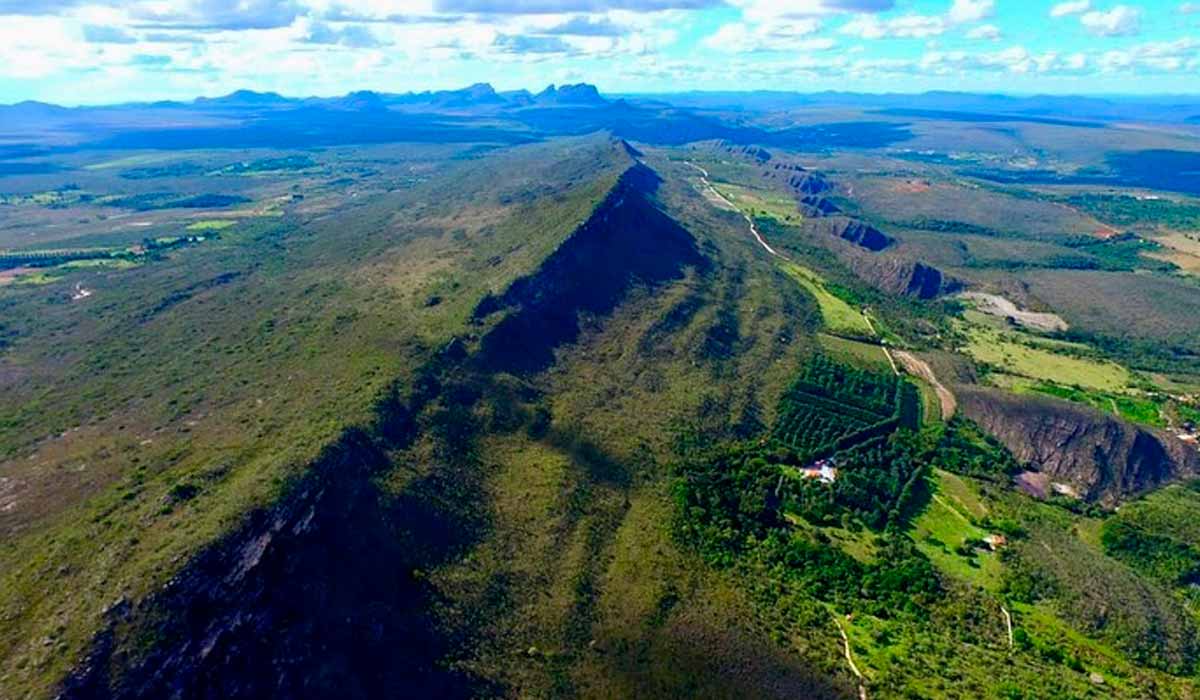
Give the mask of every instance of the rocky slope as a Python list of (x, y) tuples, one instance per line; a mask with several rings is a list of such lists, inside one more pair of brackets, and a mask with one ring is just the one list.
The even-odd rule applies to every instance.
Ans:
[(963, 413), (1001, 441), (1022, 462), (1086, 500), (1111, 505), (1123, 497), (1145, 491), (1177, 478), (1200, 474), (1200, 457), (1193, 448), (1166, 434), (1139, 427), (1079, 405), (1054, 399), (1019, 396), (996, 390), (974, 387), (960, 387), (956, 392)]
[(833, 217), (819, 220), (806, 222), (804, 226), (818, 235), (836, 237), (872, 252), (880, 252), (893, 244), (895, 240), (874, 227), (852, 218), (844, 217)]
[(659, 183), (659, 175), (641, 163), (631, 166), (591, 216), (531, 275), (514, 281), (502, 295), (486, 297), (475, 309), (474, 317), (479, 323), (502, 311), (504, 315), (483, 337), (481, 360), (490, 369), (516, 372), (541, 370), (552, 363), (554, 348), (577, 339), (581, 314), (608, 314), (634, 284), (651, 286), (682, 276), (684, 267), (706, 264), (690, 234), (658, 209), (650, 199)]

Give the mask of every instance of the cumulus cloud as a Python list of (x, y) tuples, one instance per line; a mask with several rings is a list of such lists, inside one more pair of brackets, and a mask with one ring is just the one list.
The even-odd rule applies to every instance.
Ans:
[(758, 22), (784, 18), (796, 19), (843, 14), (873, 14), (885, 12), (894, 9), (896, 0), (793, 0), (789, 1), (773, 0), (728, 0), (730, 4), (740, 9), (745, 19)]
[(613, 10), (624, 10), (638, 12), (652, 12), (677, 9), (692, 10), (716, 7), (724, 4), (722, 0), (435, 0), (433, 7), (438, 12), (504, 15), (509, 14), (548, 14), (598, 12)]
[(492, 46), (504, 53), (521, 54), (568, 54), (575, 53), (576, 49), (558, 37), (498, 34)]
[(808, 52), (829, 50), (836, 46), (836, 42), (828, 38), (819, 38), (811, 36), (820, 29), (820, 21), (814, 18), (810, 18), (776, 25), (736, 23), (724, 25), (715, 33), (705, 38), (702, 43), (709, 48), (729, 53), (741, 54), (768, 51)]
[(1123, 5), (1119, 5), (1106, 12), (1100, 11), (1091, 11), (1084, 14), (1080, 17), (1080, 21), (1087, 31), (1098, 36), (1131, 36), (1139, 33), (1141, 26), (1141, 13), (1139, 9)]
[(865, 39), (904, 38), (928, 38), (942, 35), (946, 30), (946, 23), (940, 16), (908, 15), (886, 19), (881, 19), (873, 15), (860, 15), (845, 23), (839, 30), (843, 34)]
[(616, 23), (605, 17), (597, 18), (586, 16), (574, 16), (542, 31), (542, 33), (552, 35), (608, 37), (622, 36), (629, 33), (630, 28)]
[(995, 5), (994, 0), (955, 0), (947, 13), (946, 17), (949, 22), (959, 24), (977, 22), (987, 18), (993, 14)]
[(298, 18), (306, 14), (307, 9), (294, 0), (188, 0), (175, 6), (168, 3), (149, 3), (135, 4), (130, 12), (131, 17), (145, 25), (167, 26), (199, 30), (231, 30), (270, 29), (290, 26)]
[(338, 45), (350, 48), (377, 48), (384, 45), (369, 28), (359, 25), (350, 25), (338, 28), (323, 22), (316, 22), (311, 25), (308, 33), (302, 41), (312, 44)]
[(1003, 38), (1003, 33), (1001, 29), (995, 25), (991, 24), (984, 24), (973, 28), (966, 33), (966, 38), (974, 40), (987, 40), (994, 41)]
[(1108, 51), (1100, 55), (1097, 62), (1102, 71), (1109, 72), (1168, 73), (1195, 70), (1200, 61), (1195, 54), (1200, 47), (1200, 41), (1189, 38), (1168, 42), (1156, 42), (1146, 43), (1123, 50)]
[(1085, 13), (1091, 9), (1091, 0), (1071, 0), (1055, 4), (1050, 11), (1050, 17), (1057, 18)]

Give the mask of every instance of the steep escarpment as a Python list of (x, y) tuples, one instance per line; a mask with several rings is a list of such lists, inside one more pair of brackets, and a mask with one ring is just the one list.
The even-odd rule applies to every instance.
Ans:
[(1053, 399), (1019, 396), (996, 390), (964, 386), (957, 392), (962, 412), (1001, 441), (1022, 462), (1086, 500), (1111, 504), (1126, 496), (1142, 492), (1176, 478), (1200, 474), (1200, 458), (1194, 449), (1168, 435), (1138, 427), (1083, 406)]
[(552, 364), (556, 347), (574, 341), (580, 333), (580, 314), (602, 315), (610, 312), (634, 285), (653, 286), (682, 276), (685, 267), (706, 265), (691, 234), (656, 207), (651, 198), (660, 181), (658, 174), (640, 162), (628, 169), (592, 214), (532, 275), (514, 281), (502, 295), (486, 297), (476, 308), (474, 316), (479, 324), (502, 312), (503, 316), (484, 334), (479, 358), (485, 368), (514, 372), (538, 371)]
[(805, 216), (814, 218), (826, 216), (831, 216), (842, 212), (836, 204), (820, 195), (806, 195), (801, 197), (797, 200), (798, 208), (801, 214)]
[(809, 169), (784, 157), (776, 157), (747, 148), (718, 143), (726, 154), (753, 159), (761, 177), (787, 189), (795, 197), (797, 211), (805, 217), (797, 226), (811, 242), (831, 251), (859, 277), (872, 286), (889, 294), (928, 299), (962, 290), (963, 283), (929, 264), (898, 251), (898, 240), (865, 221), (844, 214), (839, 206), (827, 198), (835, 189), (834, 184), (820, 172)]
[(844, 217), (835, 217), (807, 223), (807, 227), (817, 235), (821, 235), (839, 238), (872, 252), (879, 252), (890, 246), (896, 241), (874, 227), (855, 219)]
[(797, 197), (822, 195), (832, 190), (833, 186), (821, 173), (809, 169), (795, 162), (788, 162), (777, 159), (764, 165), (762, 172), (764, 178), (775, 180), (782, 183)]
[(115, 597), (86, 656), (60, 687), (62, 698), (471, 697), (499, 695), (491, 683), (452, 666), (484, 626), (492, 601), (450, 612), (453, 604), (421, 574), (462, 558), (488, 529), (492, 518), (476, 436), (536, 430), (536, 389), (505, 384), (494, 371), (529, 371), (554, 361), (554, 348), (578, 335), (580, 318), (608, 314), (638, 285), (651, 286), (680, 277), (683, 267), (707, 265), (691, 236), (650, 200), (659, 179), (647, 166), (630, 166), (586, 220), (534, 272), (478, 306), (479, 329), (428, 353), (428, 361), (415, 375), (399, 382), (377, 403), (372, 423), (349, 429), (269, 505), (246, 515), (240, 525), (190, 558), (160, 591), (138, 600)]

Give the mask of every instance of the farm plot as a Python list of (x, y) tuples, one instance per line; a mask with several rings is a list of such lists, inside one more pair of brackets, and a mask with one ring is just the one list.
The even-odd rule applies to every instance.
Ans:
[(806, 364), (781, 401), (774, 436), (784, 444), (800, 452), (809, 454), (846, 449), (867, 439), (888, 434), (902, 425), (915, 427), (920, 421), (920, 397), (912, 385), (891, 375), (852, 368), (818, 354)]

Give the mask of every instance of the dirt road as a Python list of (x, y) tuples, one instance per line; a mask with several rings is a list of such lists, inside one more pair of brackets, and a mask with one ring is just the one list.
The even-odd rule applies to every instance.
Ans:
[(948, 420), (956, 413), (957, 403), (955, 396), (937, 379), (929, 364), (908, 352), (897, 350), (893, 353), (908, 372), (923, 379), (933, 386), (939, 400), (943, 420)]
[(708, 171), (702, 167), (690, 162), (685, 163), (700, 172), (705, 187), (712, 197), (730, 209), (742, 215), (748, 224), (750, 231), (755, 239), (767, 252), (773, 256), (790, 262), (789, 258), (775, 250), (761, 235), (752, 217), (742, 211), (731, 201), (722, 194), (710, 183)]

